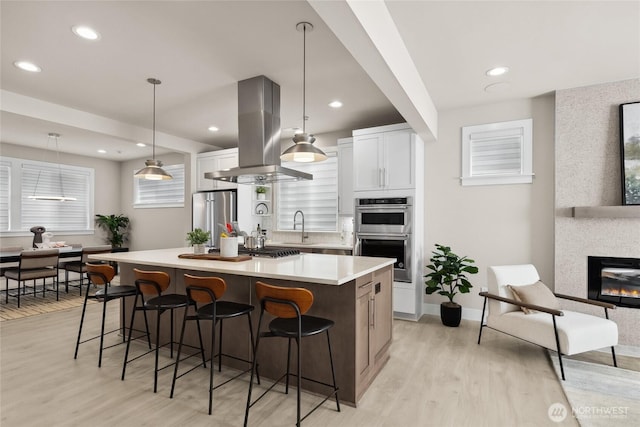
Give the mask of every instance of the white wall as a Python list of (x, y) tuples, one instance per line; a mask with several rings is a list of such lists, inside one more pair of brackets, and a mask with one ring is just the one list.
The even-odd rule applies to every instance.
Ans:
[[(135, 172), (143, 167), (145, 159), (138, 159), (121, 163), (120, 172), (121, 176), (120, 201), (123, 213), (129, 217), (131, 225), (128, 246), (131, 250), (141, 250), (180, 247), (187, 247), (186, 234), (191, 228), (191, 199), (192, 189), (190, 183), (186, 182), (184, 207), (176, 208), (133, 208), (133, 176)], [(190, 155), (177, 153), (155, 157), (163, 162), (163, 165), (185, 163), (185, 180), (188, 181), (192, 173), (191, 169), (192, 163)]]
[[(70, 165), (93, 168), (95, 172), (95, 204), (95, 214), (117, 214), (122, 213), (121, 209), (119, 193), (121, 182), (120, 166), (119, 162), (70, 154), (61, 152), (59, 155), (60, 163)], [(30, 160), (56, 162), (56, 152), (4, 143), (0, 146), (2, 156), (26, 159)], [(55, 240), (65, 240), (68, 244), (77, 243), (88, 246), (106, 243), (106, 233), (101, 229), (97, 229), (94, 233), (82, 235), (56, 235)], [(30, 232), (28, 236), (20, 237), (3, 237), (1, 246), (21, 246), (28, 249), (32, 244), (33, 236)], [(46, 224), (33, 224), (42, 225), (46, 226)]]
[[(554, 154), (554, 96), (548, 95), (536, 98), (444, 111), (439, 112), (439, 141), (426, 143), (424, 160), (425, 180), (425, 258), (422, 262), (424, 268), (436, 243), (452, 247), (453, 252), (473, 258), (480, 270), (477, 275), (471, 276), (471, 281), (474, 286), (470, 294), (456, 295), (456, 301), (466, 309), (481, 310), (483, 300), (477, 295), (486, 283), (487, 267), (493, 265), (524, 263), (532, 263), (536, 265), (543, 281), (553, 286), (553, 196), (554, 174), (553, 160)], [(461, 186), (459, 178), (461, 174), (461, 127), (466, 126), (522, 119), (533, 118), (534, 184), (482, 186)], [(440, 304), (446, 298), (438, 295), (425, 296), (425, 303)]]
[[(586, 298), (587, 292), (587, 256), (604, 256), (640, 258), (640, 220), (631, 218), (572, 218), (571, 206), (600, 206), (621, 205), (619, 117), (618, 112), (619, 104), (636, 101), (640, 98), (640, 78), (626, 81), (558, 91), (556, 95), (556, 166), (555, 263), (556, 291)], [(611, 318), (618, 323), (621, 344), (640, 346), (640, 309), (619, 308), (610, 312)], [(571, 308), (585, 310), (588, 306), (571, 304)], [(592, 309), (592, 314), (603, 315), (602, 309)]]

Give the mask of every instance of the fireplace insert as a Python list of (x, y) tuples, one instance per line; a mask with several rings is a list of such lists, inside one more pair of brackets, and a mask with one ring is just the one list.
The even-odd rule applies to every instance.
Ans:
[(594, 300), (609, 302), (624, 307), (640, 308), (640, 259), (634, 258), (600, 257), (588, 256), (588, 298)]

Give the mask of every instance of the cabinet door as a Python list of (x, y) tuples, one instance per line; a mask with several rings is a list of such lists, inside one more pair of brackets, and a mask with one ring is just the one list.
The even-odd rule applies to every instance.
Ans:
[(216, 181), (204, 178), (205, 172), (210, 172), (216, 170), (217, 161), (215, 156), (209, 155), (203, 156), (198, 156), (196, 163), (196, 172), (197, 176), (196, 185), (196, 191), (206, 191), (216, 189), (215, 185)]
[(385, 189), (406, 189), (415, 188), (415, 183), (414, 181), (416, 164), (423, 159), (415, 159), (412, 141), (412, 135), (410, 131), (404, 131), (386, 132), (384, 135), (384, 146), (383, 185)]
[(381, 151), (383, 144), (383, 134), (373, 134), (354, 137), (353, 153), (354, 159), (353, 180), (354, 178), (354, 191), (373, 190), (378, 190), (381, 186), (381, 178), (382, 168), (380, 167), (381, 159)]
[(356, 312), (356, 374), (357, 378), (356, 382), (359, 384), (366, 382), (367, 377), (371, 372), (373, 368), (373, 349), (371, 339), (370, 326), (372, 323), (372, 282), (357, 287)]
[(353, 216), (354, 212), (353, 178), (354, 174), (353, 147), (352, 138), (346, 138), (338, 140), (338, 214)]
[(381, 274), (374, 274), (374, 278), (372, 290), (374, 300), (373, 325), (373, 354), (376, 361), (379, 353), (389, 345), (392, 339), (392, 298), (393, 286), (391, 276), (391, 269), (388, 268), (378, 272)]
[[(215, 170), (220, 170), (233, 168), (239, 165), (238, 155), (237, 152), (218, 156)], [(225, 181), (213, 181), (216, 189), (228, 189), (237, 188), (237, 184), (224, 182)]]

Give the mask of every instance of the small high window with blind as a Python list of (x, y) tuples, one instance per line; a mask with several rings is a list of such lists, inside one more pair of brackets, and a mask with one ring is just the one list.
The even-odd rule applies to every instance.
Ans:
[(305, 231), (336, 231), (338, 214), (337, 184), (337, 159), (335, 151), (326, 150), (327, 160), (315, 163), (302, 163), (288, 162), (281, 164), (285, 167), (302, 171), (313, 175), (313, 180), (305, 181), (282, 182), (278, 184), (277, 203), (277, 230), (293, 230), (293, 220), (296, 210), (303, 210), (305, 219)]
[(464, 127), (462, 129), (462, 172), (461, 181), (462, 185), (488, 185), (509, 184), (532, 183), (533, 176), (532, 165), (532, 119), (521, 120)]

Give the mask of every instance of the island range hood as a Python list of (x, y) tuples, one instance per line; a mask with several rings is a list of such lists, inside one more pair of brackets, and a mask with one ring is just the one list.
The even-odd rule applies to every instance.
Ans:
[(280, 157), (280, 86), (263, 75), (238, 82), (238, 120), (239, 132), (238, 137), (239, 167), (205, 173), (204, 178), (242, 184), (261, 184), (280, 181), (312, 180), (313, 175), (281, 166)]

